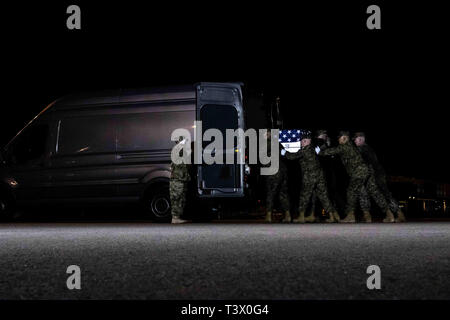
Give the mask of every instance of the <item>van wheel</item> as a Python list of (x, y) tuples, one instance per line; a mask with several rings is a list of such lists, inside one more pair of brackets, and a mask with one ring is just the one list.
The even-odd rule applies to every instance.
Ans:
[(171, 214), (170, 198), (169, 187), (168, 185), (164, 185), (152, 189), (148, 191), (145, 201), (145, 208), (146, 212), (150, 215), (150, 218), (156, 222), (170, 222), (172, 217)]
[(3, 193), (0, 193), (0, 221), (8, 221), (12, 220), (14, 216), (14, 212), (13, 201), (8, 196)]

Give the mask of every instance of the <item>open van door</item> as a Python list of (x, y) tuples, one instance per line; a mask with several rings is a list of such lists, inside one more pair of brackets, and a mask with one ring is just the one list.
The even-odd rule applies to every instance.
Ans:
[[(201, 153), (212, 141), (202, 141), (202, 150), (196, 150), (198, 159), (202, 159), (202, 164), (198, 165), (198, 193), (200, 197), (242, 197), (244, 194), (244, 168), (243, 159), (245, 152), (244, 150), (237, 151), (237, 140), (233, 144), (234, 148), (226, 149), (226, 129), (231, 129), (235, 130), (239, 128), (245, 131), (244, 115), (242, 103), (242, 97), (241, 84), (237, 83), (201, 83), (196, 85), (197, 102), (196, 113), (196, 117), (197, 121), (202, 121), (201, 132), (202, 138), (205, 131), (212, 128), (221, 130), (223, 138), (223, 150), (216, 150), (219, 153), (223, 152), (224, 159), (223, 164), (205, 164)], [(235, 160), (233, 164), (226, 164), (225, 157), (227, 153), (233, 153)], [(240, 164), (238, 158), (242, 159)]]

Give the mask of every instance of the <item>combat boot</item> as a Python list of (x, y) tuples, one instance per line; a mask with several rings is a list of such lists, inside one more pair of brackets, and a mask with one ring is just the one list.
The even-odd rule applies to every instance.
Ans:
[(340, 218), (338, 213), (336, 212), (338, 211), (331, 211), (329, 214), (329, 219), (326, 219), (325, 222), (328, 223), (334, 223), (334, 222), (338, 223), (340, 222)]
[(341, 220), (339, 215), (337, 211), (333, 211), (332, 214), (336, 223), (339, 223), (340, 221)]
[(372, 222), (372, 218), (370, 212), (368, 211), (364, 211), (363, 214), (363, 218), (362, 222), (366, 223), (370, 223)]
[(395, 222), (395, 219), (393, 214), (390, 209), (387, 209), (386, 214), (386, 216), (383, 220), (384, 223), (391, 223)]
[(285, 216), (283, 220), (281, 221), (284, 223), (290, 223), (291, 221), (291, 217), (290, 212), (288, 209), (285, 214)]
[(179, 217), (174, 217), (176, 216), (172, 217), (172, 219), (171, 223), (174, 224), (179, 224), (186, 223), (189, 221), (187, 220), (182, 219)]
[(265, 222), (271, 223), (272, 221), (272, 213), (271, 211), (267, 211), (266, 213)]
[(314, 213), (312, 213), (306, 217), (304, 218), (306, 219), (304, 219), (306, 223), (311, 223), (315, 222), (315, 218), (316, 219), (314, 215)]
[(341, 223), (355, 223), (356, 221), (355, 216), (353, 211), (352, 211), (348, 213), (345, 218), (341, 220)]
[(395, 222), (399, 223), (402, 222), (406, 222), (406, 218), (405, 218), (404, 214), (401, 209), (398, 209), (397, 214), (397, 219), (396, 217)]
[(336, 222), (334, 216), (333, 212), (330, 212), (329, 214), (329, 218), (324, 221), (327, 223), (332, 223)]
[(295, 219), (293, 219), (293, 222), (296, 223), (305, 223), (305, 221), (304, 212), (300, 212), (298, 217)]

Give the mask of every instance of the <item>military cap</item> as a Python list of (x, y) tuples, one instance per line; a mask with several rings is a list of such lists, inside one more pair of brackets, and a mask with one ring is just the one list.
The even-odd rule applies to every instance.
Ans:
[(353, 138), (361, 137), (365, 137), (365, 133), (361, 131), (357, 132), (355, 132)]
[(316, 133), (316, 137), (319, 137), (321, 135), (328, 135), (327, 130), (317, 130)]
[(301, 133), (301, 140), (306, 139), (310, 139), (312, 138), (312, 134), (311, 132), (307, 130), (303, 130)]
[(337, 138), (339, 138), (343, 136), (350, 136), (349, 131), (344, 130), (340, 130), (342, 131), (339, 131)]

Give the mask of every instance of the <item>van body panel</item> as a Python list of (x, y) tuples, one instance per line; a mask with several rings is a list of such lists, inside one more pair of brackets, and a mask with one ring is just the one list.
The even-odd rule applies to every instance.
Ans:
[[(54, 108), (55, 121), (60, 123), (59, 145), (52, 158), (53, 177), (52, 182), (52, 197), (71, 199), (78, 195), (85, 199), (91, 197), (99, 197), (126, 198), (137, 195), (141, 196), (145, 188), (145, 184), (150, 182), (149, 177), (158, 178), (157, 173), (162, 175), (158, 177), (170, 178), (170, 154), (174, 143), (170, 140), (172, 130), (184, 127), (192, 133), (195, 119), (195, 92), (193, 87), (180, 89), (172, 88), (165, 90), (127, 90), (118, 97), (103, 95), (99, 98), (90, 98), (83, 104), (84, 95), (71, 98), (69, 102), (63, 101)], [(64, 122), (73, 119), (80, 125), (79, 132), (86, 131), (88, 136), (92, 125), (96, 131), (103, 132), (102, 145), (108, 147), (89, 152), (89, 145), (80, 144), (77, 148), (64, 155)], [(72, 146), (79, 137), (75, 136), (70, 139)], [(157, 170), (163, 166), (165, 170)]]
[(161, 178), (162, 179), (170, 179), (171, 173), (170, 169), (170, 165), (157, 165), (159, 166), (155, 166), (155, 168), (147, 173), (140, 182), (144, 184), (147, 184), (153, 180)]
[(102, 114), (91, 109), (82, 109), (77, 111), (73, 110), (55, 112), (53, 116), (54, 120), (57, 125), (56, 143), (52, 151), (51, 162), (52, 177), (51, 182), (51, 193), (48, 198), (57, 199), (70, 199), (96, 197), (116, 197), (115, 187), (113, 183), (116, 177), (115, 170), (116, 147), (115, 142), (117, 119), (114, 115)]
[(160, 177), (170, 177), (170, 173), (171, 151), (174, 143), (171, 139), (171, 134), (175, 129), (183, 128), (189, 131), (193, 137), (195, 117), (195, 104), (186, 101), (182, 103), (174, 104), (157, 103), (147, 106), (147, 112), (143, 112), (141, 108), (134, 105), (129, 107), (129, 113), (125, 115), (121, 115), (118, 126), (116, 160), (117, 174), (116, 172), (118, 194), (123, 195), (129, 195), (135, 193), (142, 193), (143, 186), (151, 181), (150, 177), (154, 178), (158, 178), (157, 172), (162, 175)]

